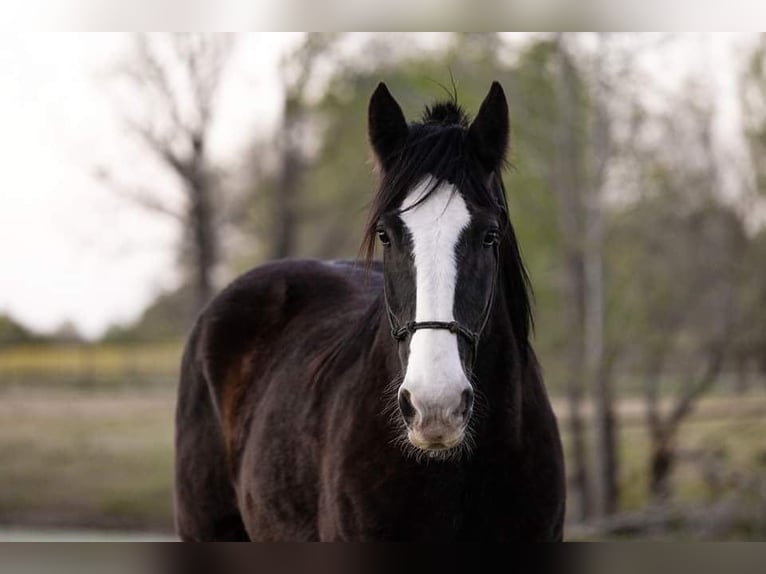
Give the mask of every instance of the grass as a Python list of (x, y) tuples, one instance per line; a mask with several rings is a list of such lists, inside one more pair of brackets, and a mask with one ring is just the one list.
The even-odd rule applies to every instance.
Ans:
[[(176, 375), (180, 349), (176, 345), (126, 348), (94, 346), (73, 350), (69, 348), (0, 350), (0, 525), (32, 527), (87, 527), (170, 531), (172, 527), (172, 446)], [(721, 464), (734, 475), (766, 474), (766, 393), (759, 391), (740, 397), (715, 393), (703, 399), (689, 420), (681, 427), (678, 444), (681, 451), (715, 451)], [(649, 446), (640, 399), (627, 397), (619, 402), (621, 482), (621, 509), (628, 510), (644, 508), (647, 501), (647, 465)], [(674, 474), (678, 502), (708, 504), (717, 495), (697, 464), (681, 461)], [(560, 419), (565, 448), (568, 444), (565, 403), (559, 399), (554, 405)]]
[[(766, 442), (763, 438), (766, 434), (766, 393), (758, 392), (740, 396), (709, 396), (701, 399), (694, 412), (681, 426), (677, 443), (680, 453), (716, 452), (722, 463), (733, 471), (748, 472), (763, 466), (766, 458)], [(644, 424), (642, 406), (638, 399), (621, 399), (618, 407), (621, 474), (620, 479), (622, 493), (621, 508), (634, 509), (645, 505), (648, 496), (647, 469), (650, 443), (648, 431)], [(700, 495), (707, 495), (698, 475), (683, 456), (675, 474), (680, 499), (699, 499)], [(554, 401), (559, 418), (565, 450), (569, 450), (570, 437), (567, 428), (564, 401)], [(591, 425), (587, 428), (589, 445), (593, 442)]]
[[(752, 487), (742, 488), (755, 478), (766, 486), (766, 393), (758, 392), (742, 396), (726, 396), (714, 395), (702, 398), (692, 415), (681, 425), (676, 442), (679, 456), (671, 477), (673, 488), (673, 506), (677, 511), (711, 509), (722, 503), (739, 507), (740, 525), (710, 536), (714, 539), (761, 538), (764, 534), (764, 519), (756, 517), (752, 520), (745, 515), (751, 512), (764, 516), (766, 512), (766, 491), (752, 492)], [(620, 422), (619, 438), (620, 494), (619, 507), (621, 514), (645, 510), (649, 502), (648, 468), (650, 449), (649, 433), (643, 421), (635, 399), (623, 399), (618, 409)], [(692, 530), (688, 524), (679, 524), (676, 530), (662, 533), (661, 538), (671, 536), (678, 539), (705, 537), (698, 524)], [(566, 417), (560, 417), (565, 451), (570, 449), (570, 437), (566, 429)], [(588, 445), (593, 444), (592, 426), (588, 425)]]
[[(757, 469), (766, 448), (763, 438), (766, 434), (766, 418), (739, 418), (734, 411), (728, 419), (707, 420), (699, 415), (684, 425), (679, 434), (678, 447), (682, 453), (718, 453), (718, 462), (730, 473), (749, 473)], [(621, 507), (625, 510), (637, 510), (646, 505), (648, 497), (647, 467), (649, 452), (649, 438), (646, 428), (636, 426), (625, 429), (622, 433), (620, 455), (622, 463), (621, 486)], [(699, 463), (682, 456), (674, 471), (675, 495), (678, 503), (706, 503), (720, 495), (713, 486), (706, 481)]]
[(174, 397), (170, 389), (152, 392), (83, 393), (76, 389), (54, 391), (20, 391), (4, 390), (0, 396), (0, 460), (4, 461), (0, 468), (0, 522), (6, 524), (65, 525), (171, 530), (172, 424)]
[[(8, 525), (77, 526), (147, 529), (169, 531), (172, 525), (171, 493), (174, 390), (168, 387), (147, 390), (95, 391), (84, 392), (79, 387), (51, 390), (46, 388), (22, 389), (16, 387), (0, 391), (0, 500), (0, 523)], [(766, 417), (753, 417), (753, 404), (761, 404), (766, 410), (766, 396), (757, 396), (741, 402), (751, 416), (737, 417), (736, 401), (722, 400), (730, 415), (726, 416), (719, 409), (722, 399), (712, 398), (705, 401), (698, 415), (682, 428), (679, 447), (686, 450), (715, 447), (723, 450), (727, 465), (745, 472), (763, 464), (766, 430)], [(628, 422), (621, 433), (622, 489), (622, 508), (638, 509), (646, 503), (647, 494), (645, 472), (648, 442), (645, 430), (637, 421)], [(682, 463), (675, 474), (679, 498), (683, 501), (706, 501), (711, 494), (696, 468)], [(718, 412), (719, 418), (710, 418), (710, 412)]]

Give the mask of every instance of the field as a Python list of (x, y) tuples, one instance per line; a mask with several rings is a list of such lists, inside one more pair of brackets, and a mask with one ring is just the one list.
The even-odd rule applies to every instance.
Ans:
[[(82, 348), (74, 360), (70, 350), (43, 351), (28, 349), (0, 352), (0, 528), (91, 528), (162, 532), (172, 532), (172, 441), (178, 347), (150, 349)], [(685, 454), (674, 475), (678, 504), (702, 507), (722, 504), (738, 493), (742, 493), (752, 476), (763, 478), (766, 473), (766, 392), (758, 391), (741, 397), (718, 394), (705, 398), (682, 430), (678, 447)], [(647, 504), (646, 472), (648, 441), (639, 398), (629, 397), (620, 400), (622, 509), (629, 512), (643, 509)], [(560, 399), (553, 401), (564, 430), (566, 426), (565, 404)], [(745, 522), (740, 529), (745, 537), (755, 528)], [(752, 511), (766, 514), (760, 498)], [(574, 524), (572, 529), (586, 537), (593, 535)]]
[(0, 353), (0, 507), (0, 526), (120, 528), (168, 532), (172, 530), (172, 499), (171, 492), (173, 417), (177, 368), (180, 352), (177, 345), (126, 348), (104, 347), (65, 347), (49, 349), (22, 348)]

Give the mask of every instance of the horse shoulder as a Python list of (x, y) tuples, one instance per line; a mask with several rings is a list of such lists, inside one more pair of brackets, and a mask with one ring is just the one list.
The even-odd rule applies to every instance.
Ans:
[[(266, 374), (277, 363), (284, 360), (286, 352), (294, 352), (307, 342), (307, 335), (332, 318), (327, 309), (333, 309), (336, 314), (346, 301), (352, 298), (358, 286), (351, 275), (355, 272), (347, 265), (334, 265), (316, 261), (283, 261), (263, 265), (241, 276), (212, 301), (199, 320), (200, 337), (196, 353), (211, 390), (228, 450), (234, 454), (241, 445), (244, 437), (243, 412), (249, 396), (257, 401), (268, 385)], [(289, 338), (289, 344), (283, 344)]]

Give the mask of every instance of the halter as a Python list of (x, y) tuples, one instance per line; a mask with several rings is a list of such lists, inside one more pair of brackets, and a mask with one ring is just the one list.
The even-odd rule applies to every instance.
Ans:
[(425, 329), (432, 329), (436, 330), (440, 329), (447, 330), (452, 333), (461, 335), (470, 342), (474, 350), (477, 348), (480, 334), (474, 332), (455, 321), (448, 322), (438, 321), (423, 321), (419, 322), (411, 321), (402, 326), (397, 328), (392, 325), (392, 335), (394, 339), (400, 342), (418, 330)]

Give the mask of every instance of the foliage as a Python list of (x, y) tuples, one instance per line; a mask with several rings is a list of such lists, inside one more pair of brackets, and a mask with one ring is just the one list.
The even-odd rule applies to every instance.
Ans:
[(3, 314), (0, 317), (0, 348), (7, 346), (18, 344), (30, 343), (36, 340), (36, 336), (25, 327), (10, 316)]
[(162, 293), (148, 306), (134, 323), (125, 325), (114, 325), (108, 329), (103, 338), (104, 343), (129, 343), (173, 341), (180, 341), (190, 330), (196, 316), (195, 299), (191, 287), (183, 286), (175, 290)]
[(720, 194), (716, 161), (710, 142), (711, 111), (692, 90), (685, 100), (649, 128), (661, 131), (655, 139), (639, 141), (631, 148), (637, 181), (634, 190), (626, 190), (628, 199), (611, 211), (608, 230), (607, 265), (610, 289), (609, 298), (610, 337), (626, 350), (627, 368), (646, 368), (657, 361), (668, 362), (675, 368), (696, 363), (727, 318), (734, 320), (739, 312), (737, 292), (742, 288), (745, 269), (741, 255), (748, 251), (750, 241), (742, 217)]

